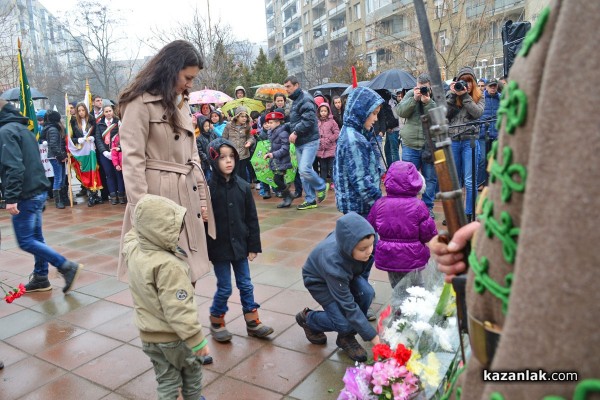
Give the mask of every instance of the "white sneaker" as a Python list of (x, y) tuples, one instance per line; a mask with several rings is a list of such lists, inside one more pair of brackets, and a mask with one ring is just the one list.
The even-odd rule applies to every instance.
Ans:
[(258, 190), (262, 189), (261, 188), (261, 184), (260, 183), (256, 183), (255, 185), (255, 189)]

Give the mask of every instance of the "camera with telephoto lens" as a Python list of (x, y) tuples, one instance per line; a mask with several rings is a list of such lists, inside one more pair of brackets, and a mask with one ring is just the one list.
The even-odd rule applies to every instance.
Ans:
[(423, 95), (427, 95), (429, 92), (429, 88), (427, 86), (423, 86), (419, 88), (420, 94)]
[(455, 91), (460, 91), (465, 90), (469, 87), (468, 86), (467, 82), (463, 81), (464, 80), (460, 80), (456, 82), (455, 83), (454, 87)]

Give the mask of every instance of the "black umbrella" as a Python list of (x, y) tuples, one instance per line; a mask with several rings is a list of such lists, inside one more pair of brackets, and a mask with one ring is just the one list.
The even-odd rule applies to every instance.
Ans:
[(397, 69), (392, 69), (382, 73), (373, 79), (372, 81), (366, 86), (374, 90), (381, 89), (395, 90), (400, 88), (411, 89), (416, 86), (416, 79), (409, 73), (403, 70)]
[[(350, 94), (354, 88), (351, 85), (346, 88), (346, 89), (341, 95), (341, 96), (345, 96)], [(359, 81), (358, 84), (358, 86), (369, 86), (367, 85), (371, 82), (369, 81)]]
[(324, 94), (328, 94), (330, 98), (335, 95), (339, 95), (350, 85), (343, 83), (339, 83), (331, 82), (333, 83), (328, 83), (316, 86), (307, 90), (314, 96), (315, 91), (319, 91)]
[[(2, 99), (10, 101), (18, 101), (20, 93), (20, 87), (16, 87), (7, 90), (0, 95)], [(36, 89), (30, 87), (31, 95), (33, 100), (44, 99), (48, 99), (48, 97), (40, 92)]]

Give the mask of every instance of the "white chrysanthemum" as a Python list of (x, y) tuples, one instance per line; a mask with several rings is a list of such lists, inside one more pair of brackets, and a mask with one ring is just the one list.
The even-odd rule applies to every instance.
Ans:
[(415, 321), (412, 325), (412, 327), (417, 333), (428, 332), (432, 329), (432, 327), (428, 322), (422, 321)]
[(437, 326), (436, 325), (433, 329), (434, 336), (434, 340), (438, 343), (443, 350), (448, 352), (452, 352), (453, 350), (450, 340), (449, 332), (445, 329), (441, 327)]

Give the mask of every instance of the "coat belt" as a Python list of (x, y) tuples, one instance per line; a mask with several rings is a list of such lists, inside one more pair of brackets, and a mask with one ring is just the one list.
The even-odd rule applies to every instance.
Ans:
[[(198, 190), (196, 181), (192, 172), (195, 166), (204, 177), (204, 175), (200, 166), (197, 162), (193, 161), (183, 164), (163, 160), (153, 159), (146, 159), (146, 169), (165, 171), (179, 174), (178, 183), (178, 188), (180, 192), (181, 206), (185, 207), (188, 211), (184, 218), (186, 226), (185, 228), (188, 232), (188, 245), (191, 251), (198, 251), (199, 247), (200, 234), (197, 230), (197, 226), (202, 227), (203, 223), (195, 223), (198, 216), (194, 214), (201, 210), (199, 201), (197, 207), (193, 207), (192, 200), (196, 195), (200, 199), (198, 193), (193, 190), (194, 187)], [(204, 187), (205, 191), (208, 215), (212, 215), (213, 212), (210, 194), (205, 177), (204, 179)], [(212, 238), (216, 238), (216, 227), (213, 219), (209, 218), (208, 229), (208, 233)]]

